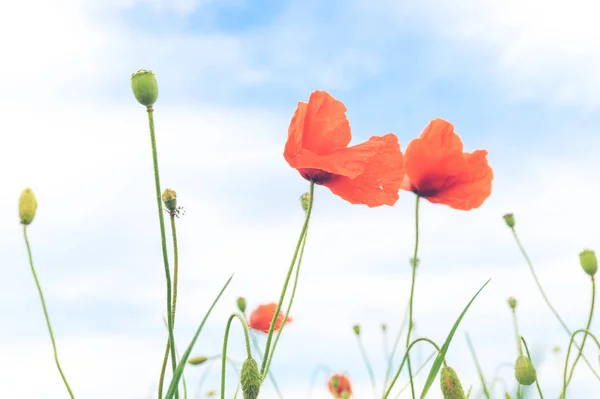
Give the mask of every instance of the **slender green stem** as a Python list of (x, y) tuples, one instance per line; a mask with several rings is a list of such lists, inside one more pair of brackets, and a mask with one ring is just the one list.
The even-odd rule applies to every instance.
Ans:
[[(174, 374), (176, 369), (176, 359), (174, 347), (173, 325), (172, 310), (172, 305), (171, 280), (166, 242), (166, 238), (163, 213), (158, 162), (157, 150), (154, 123), (153, 112), (153, 106), (147, 106), (147, 110), (149, 126), (151, 138), (155, 183), (155, 187), (159, 218), (163, 259), (167, 290), (168, 335), (169, 335), (170, 354), (172, 362), (172, 369)], [(178, 389), (175, 392), (175, 398), (178, 399)], [(159, 392), (159, 399), (162, 399), (162, 392)]]
[[(390, 393), (400, 374), (404, 364), (407, 360), (411, 349), (416, 343), (423, 341), (427, 342), (434, 346), (437, 351), (438, 355), (442, 354), (441, 350), (437, 344), (433, 341), (427, 338), (422, 337), (415, 340), (407, 346), (406, 352), (400, 365), (396, 373), (382, 399), (387, 399)], [(445, 367), (447, 365), (445, 357), (443, 361)]]
[(60, 365), (58, 357), (56, 344), (47, 309), (41, 286), (38, 279), (33, 262), (31, 250), (27, 234), (27, 225), (23, 224), (23, 232), (28, 254), (30, 266), (37, 288), (40, 298), (47, 325), (53, 348), (54, 357), (57, 368), (59, 372), (67, 390), (71, 398), (73, 399), (74, 395), (68, 383), (65, 375)]
[(410, 308), (410, 304), (407, 304), (404, 316), (399, 330), (395, 341), (393, 349), (388, 359), (388, 363), (387, 365), (385, 378), (383, 390), (386, 390), (391, 371), (393, 364), (393, 360), (401, 338), (404, 329), (407, 324), (409, 310)]
[[(417, 258), (419, 239), (419, 211), (420, 195), (417, 195), (415, 210), (415, 229), (416, 231), (415, 246), (413, 258), (411, 288), (409, 303), (409, 320), (407, 336), (406, 343), (407, 348), (410, 341), (411, 332), (413, 328), (413, 308), (414, 292), (416, 276), (417, 262)], [(415, 399), (415, 394), (414, 385), (411, 367), (410, 356), (408, 354), (407, 361), (410, 381), (411, 383), (411, 391), (413, 399)]]
[(287, 310), (284, 315), (284, 318), (281, 326), (277, 333), (277, 335), (273, 345), (273, 349), (268, 360), (266, 369), (267, 373), (270, 369), (271, 362), (277, 345), (280, 337), (285, 326), (288, 318), (290, 314), (296, 291), (299, 278), (299, 275), (303, 257), (306, 241), (308, 233), (308, 226), (307, 226), (302, 242), (297, 264), (296, 271), (293, 284), (289, 302)]
[(487, 387), (485, 380), (485, 378), (477, 357), (476, 353), (469, 336), (467, 332), (466, 336), (467, 342), (478, 372), (481, 381), (484, 394), (485, 395), (487, 399), (490, 399), (490, 394)]
[(236, 318), (240, 321), (243, 326), (246, 346), (247, 356), (248, 359), (252, 358), (251, 353), (249, 334), (248, 327), (242, 315), (238, 313), (233, 313), (229, 318), (226, 327), (223, 346), (222, 357), (221, 384), (221, 399), (225, 399), (225, 384), (226, 370), (227, 348), (228, 342), (229, 332), (233, 319)]
[[(591, 324), (592, 320), (595, 306), (595, 295), (596, 293), (595, 280), (593, 276), (591, 277), (592, 289), (592, 296), (590, 310), (587, 323), (585, 329), (589, 331)], [(587, 334), (584, 334), (583, 340), (577, 356), (572, 366), (567, 383), (567, 388), (574, 374), (575, 369), (576, 365), (582, 354), (585, 343), (586, 342)]]
[(523, 354), (522, 349), (521, 342), (520, 338), (521, 336), (519, 332), (518, 324), (516, 315), (516, 311), (513, 307), (513, 309), (511, 309), (513, 318), (513, 322), (516, 340), (517, 346), (518, 354), (521, 355)]
[[(259, 345), (255, 336), (252, 332), (250, 332), (250, 336), (252, 344), (253, 345), (255, 350), (258, 354), (260, 356), (260, 360), (258, 361), (262, 361), (263, 355), (262, 351)], [(268, 375), (279, 398), (283, 399), (283, 396), (276, 381), (274, 376), (270, 370), (268, 370)], [(248, 323), (247, 317), (244, 313), (243, 316), (246, 322), (247, 325)]]
[(577, 333), (583, 332), (593, 338), (597, 345), (600, 351), (600, 343), (593, 333), (586, 329), (579, 329), (574, 332), (571, 337), (566, 356), (563, 377), (563, 388), (562, 393), (560, 397), (566, 399), (567, 378), (568, 362), (570, 354), (571, 348), (574, 344), (574, 339)]
[[(178, 282), (178, 249), (176, 229), (175, 220), (175, 215), (171, 213), (170, 218), (171, 225), (174, 253), (174, 273), (173, 277), (172, 320), (172, 325), (174, 329), (177, 298)], [(163, 362), (159, 382), (159, 398), (162, 398), (162, 394), (164, 381), (164, 377), (169, 356), (170, 346), (170, 340), (168, 339), (166, 344), (165, 353), (163, 358)], [(183, 381), (185, 391), (185, 378)]]
[[(432, 360), (435, 355), (437, 355), (437, 352), (432, 352), (432, 353), (419, 368), (415, 373), (415, 377), (417, 377), (427, 364)], [(399, 392), (397, 396), (396, 395), (396, 399), (398, 399), (403, 392), (410, 386), (410, 382), (409, 382), (404, 385), (404, 386)]]
[[(519, 239), (517, 235), (516, 230), (512, 226), (511, 230), (519, 248), (527, 263), (532, 274), (536, 284), (544, 300), (548, 306), (569, 336), (573, 335), (572, 334), (568, 327), (555, 309), (551, 304), (542, 287), (538, 279), (534, 269), (532, 263)], [(584, 360), (592, 372), (598, 380), (600, 380), (600, 376), (592, 366), (583, 353), (582, 355)], [(576, 348), (580, 350), (579, 346), (575, 344)]]
[[(168, 356), (170, 346), (169, 348), (168, 342), (163, 363), (163, 367), (162, 372), (164, 373), (166, 367)], [(182, 380), (184, 391), (184, 398), (187, 398), (187, 389), (186, 382), (184, 374), (182, 374)], [(175, 349), (177, 357), (177, 361), (179, 362), (180, 361), (180, 357), (178, 352), (177, 347)], [(165, 326), (166, 329), (168, 325), (168, 324), (165, 318), (163, 316), (163, 322)], [(162, 392), (162, 388), (160, 385), (163, 381), (161, 380), (159, 383), (159, 391)]]
[(361, 339), (360, 335), (356, 336), (361, 355), (366, 366), (368, 371), (372, 386), (374, 397), (374, 398), (378, 398), (376, 384), (374, 373), (367, 354)]
[[(300, 236), (298, 240), (294, 254), (285, 280), (278, 304), (272, 319), (268, 333), (263, 360), (260, 371), (261, 375), (265, 376), (265, 371), (267, 366), (267, 362), (269, 358), (271, 342), (277, 318), (279, 315), (286, 291), (289, 283), (302, 241), (303, 241), (308, 225), (312, 211), (312, 208), (314, 200), (314, 182), (310, 182), (309, 202), (305, 220)], [(282, 324), (281, 328), (283, 328)]]
[[(528, 357), (530, 362), (533, 363), (531, 358), (530, 353), (528, 349), (528, 346), (524, 338), (521, 335), (521, 341), (522, 341), (526, 351)], [(537, 376), (535, 381), (538, 392), (540, 396), (540, 399), (542, 399), (544, 398), (542, 393), (541, 388), (539, 384), (539, 379)]]

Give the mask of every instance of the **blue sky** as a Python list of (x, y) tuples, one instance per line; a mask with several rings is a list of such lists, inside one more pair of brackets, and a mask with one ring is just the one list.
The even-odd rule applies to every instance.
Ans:
[[(33, 0), (0, 4), (0, 34), (4, 37), (0, 70), (1, 110), (0, 182), (6, 193), (0, 197), (0, 252), (5, 283), (0, 295), (0, 385), (7, 397), (60, 399), (67, 396), (53, 363), (51, 347), (32, 278), (15, 209), (21, 189), (32, 186), (40, 205), (30, 232), (34, 258), (51, 313), (61, 361), (77, 397), (93, 399), (118, 396), (123, 399), (154, 397), (166, 335), (162, 323), (165, 290), (155, 206), (150, 148), (145, 113), (130, 93), (129, 74), (141, 68), (155, 70), (160, 88), (156, 117), (162, 185), (176, 189), (187, 214), (178, 221), (181, 274), (176, 336), (179, 347), (186, 345), (214, 296), (231, 273), (236, 276), (196, 345), (194, 354), (219, 354), (227, 315), (235, 310), (234, 299), (243, 294), (251, 308), (277, 298), (304, 217), (297, 199), (309, 186), (282, 158), (288, 124), (298, 101), (306, 101), (313, 90), (326, 90), (346, 104), (355, 143), (390, 132), (397, 134), (403, 150), (435, 116), (452, 121), (469, 151), (486, 147), (495, 175), (493, 194), (480, 209), (466, 213), (427, 203), (423, 204), (415, 313), (416, 333), (442, 342), (450, 326), (473, 294), (490, 277), (492, 281), (467, 315), (448, 356), (466, 387), (474, 385), (474, 397), (480, 397), (478, 378), (463, 336), (468, 330), (489, 381), (498, 363), (515, 361), (511, 319), (505, 300), (510, 294), (518, 298), (520, 328), (541, 361), (537, 373), (547, 396), (557, 396), (567, 337), (542, 300), (501, 216), (508, 211), (516, 214), (517, 228), (550, 298), (572, 330), (584, 326), (590, 299), (589, 281), (579, 267), (577, 255), (584, 248), (600, 249), (597, 202), (600, 164), (596, 155), (600, 117), (600, 31), (593, 17), (599, 8), (583, 0), (564, 5), (539, 1), (458, 0), (451, 4), (439, 1), (335, 1), (59, 0), (51, 3)], [(306, 398), (311, 373), (318, 364), (350, 373), (359, 399), (371, 397), (370, 384), (350, 327), (356, 322), (362, 325), (365, 344), (380, 378), (384, 371), (379, 324), (385, 320), (394, 335), (402, 319), (410, 283), (408, 260), (414, 247), (414, 195), (404, 192), (395, 207), (370, 208), (350, 205), (319, 186), (291, 324), (279, 346), (272, 368), (286, 399)], [(591, 399), (599, 382), (581, 365), (568, 396)], [(233, 327), (230, 352), (233, 359), (243, 359), (241, 328)], [(186, 375), (192, 398), (202, 370), (191, 368)], [(312, 397), (328, 398), (322, 374)], [(204, 389), (217, 388), (218, 374), (215, 366)], [(232, 396), (236, 381), (229, 370), (228, 395)], [(260, 397), (277, 398), (268, 383)], [(512, 385), (512, 370), (503, 369), (503, 378)], [(558, 358), (549, 350), (558, 343), (563, 349)], [(437, 384), (428, 397), (441, 398)], [(597, 360), (597, 352), (588, 347), (589, 358)], [(430, 352), (420, 348), (422, 360)]]

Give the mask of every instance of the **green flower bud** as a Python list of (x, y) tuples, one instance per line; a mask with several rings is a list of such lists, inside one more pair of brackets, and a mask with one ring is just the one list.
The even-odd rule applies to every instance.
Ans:
[(166, 189), (165, 189), (162, 195), (162, 199), (164, 204), (167, 209), (167, 210), (172, 211), (176, 209), (177, 207), (177, 195), (175, 191), (169, 188), (168, 188)]
[(243, 399), (257, 399), (262, 379), (260, 375), (256, 361), (252, 358), (247, 358), (242, 367), (241, 374), (241, 383), (243, 395)]
[(512, 213), (508, 213), (503, 216), (505, 222), (509, 228), (513, 229), (515, 225), (514, 215)]
[(559, 353), (561, 349), (560, 346), (556, 345), (552, 348), (552, 351), (555, 353)]
[(197, 357), (192, 357), (188, 359), (188, 363), (191, 365), (199, 365), (205, 363), (208, 359), (207, 357), (203, 356), (195, 356)]
[(246, 301), (244, 297), (238, 297), (236, 301), (238, 309), (241, 311), (239, 312), (245, 313), (246, 307), (247, 306)]
[(33, 220), (36, 214), (37, 206), (37, 201), (35, 196), (33, 192), (30, 188), (26, 188), (21, 194), (19, 201), (19, 211), (20, 223), (24, 225), (29, 225)]
[(466, 397), (459, 379), (458, 378), (456, 372), (450, 367), (446, 366), (441, 369), (440, 380), (441, 388), (443, 395), (444, 399), (465, 399)]
[(308, 212), (308, 208), (310, 200), (310, 195), (307, 191), (307, 193), (305, 193), (300, 197), (302, 209), (306, 212), (304, 213)]
[(515, 377), (518, 382), (522, 385), (529, 385), (533, 384), (536, 380), (536, 371), (532, 363), (529, 358), (524, 355), (519, 355), (516, 361), (515, 366)]
[(213, 390), (209, 390), (206, 394), (207, 397), (211, 397), (216, 396), (216, 392), (213, 388)]
[(152, 106), (156, 102), (158, 95), (158, 87), (155, 75), (152, 71), (144, 70), (142, 69), (132, 74), (131, 77), (132, 89), (135, 97), (139, 103), (147, 107)]
[(386, 333), (385, 332), (387, 331), (387, 325), (386, 323), (382, 323), (381, 326), (382, 332)]
[(505, 398), (508, 399), (512, 399), (509, 393), (507, 392), (505, 392)]
[(594, 251), (590, 250), (583, 250), (579, 255), (580, 259), (580, 263), (584, 271), (589, 275), (593, 277), (597, 271), (598, 265), (597, 258)]
[(357, 324), (352, 327), (354, 332), (357, 336), (360, 336), (361, 331), (360, 326), (361, 325)]
[(509, 297), (507, 300), (508, 304), (511, 309), (515, 309), (517, 305), (517, 300), (513, 297)]

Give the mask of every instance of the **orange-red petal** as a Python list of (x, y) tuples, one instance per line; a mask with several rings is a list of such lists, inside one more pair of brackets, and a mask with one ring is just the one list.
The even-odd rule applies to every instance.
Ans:
[[(270, 303), (265, 305), (261, 305), (256, 309), (252, 313), (249, 320), (249, 327), (255, 330), (263, 332), (268, 333), (271, 323), (277, 307), (277, 303)], [(275, 326), (274, 330), (276, 331), (280, 329), (282, 325), (283, 321), (285, 317), (281, 310), (275, 322)], [(287, 317), (286, 324), (292, 321), (292, 317)]]
[(456, 209), (469, 210), (481, 206), (491, 193), (491, 185), (493, 178), (493, 173), (487, 161), (487, 150), (478, 150), (472, 153), (463, 153), (463, 145), (461, 140), (454, 132), (453, 125), (446, 121), (438, 118), (430, 122), (420, 137), (414, 140), (408, 145), (405, 155), (405, 168), (409, 183), (409, 187), (403, 184), (402, 188), (411, 190), (427, 199), (431, 202), (444, 204)]
[[(347, 376), (340, 374), (334, 374), (329, 378), (328, 383), (328, 388), (331, 393), (337, 398), (341, 397), (341, 396), (344, 391), (347, 392), (349, 397), (353, 396), (352, 395), (352, 389), (351, 384)], [(333, 383), (333, 378), (337, 378), (338, 382), (337, 388), (334, 388)]]
[(288, 131), (288, 139), (284, 152), (284, 156), (288, 162), (302, 149), (307, 150), (316, 155), (321, 156), (328, 155), (347, 147), (351, 139), (351, 129), (345, 114), (346, 108), (343, 103), (337, 100), (324, 91), (314, 91), (310, 97), (308, 103), (299, 102)]
[(404, 178), (403, 158), (397, 138), (393, 133), (381, 137), (373, 136), (367, 142), (348, 148), (346, 152), (352, 154), (356, 159), (364, 161), (364, 170), (354, 178), (347, 176), (340, 175), (322, 184), (330, 189), (333, 193), (354, 204), (364, 204), (370, 207), (385, 205), (394, 205), (399, 198), (398, 192)]

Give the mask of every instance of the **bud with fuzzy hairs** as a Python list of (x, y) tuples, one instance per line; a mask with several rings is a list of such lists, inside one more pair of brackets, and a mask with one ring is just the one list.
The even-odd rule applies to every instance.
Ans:
[(164, 204), (168, 211), (172, 211), (176, 209), (177, 207), (177, 193), (173, 190), (169, 188), (165, 189), (162, 195), (162, 199)]
[(152, 71), (141, 69), (131, 75), (132, 92), (139, 103), (147, 107), (151, 107), (156, 102), (158, 95), (158, 87), (155, 75)]
[(509, 228), (513, 229), (515, 225), (514, 215), (512, 213), (508, 213), (503, 216), (505, 222)]
[(515, 309), (517, 305), (517, 300), (513, 297), (512, 296), (507, 299), (508, 304), (511, 309)]
[(208, 359), (207, 357), (203, 356), (195, 356), (197, 357), (192, 357), (188, 359), (188, 363), (191, 365), (199, 365), (205, 363)]
[(256, 399), (258, 395), (262, 381), (258, 367), (256, 361), (251, 357), (247, 358), (242, 367), (241, 374), (241, 383), (243, 395), (243, 399)]
[(536, 380), (537, 376), (536, 371), (531, 361), (527, 356), (523, 355), (519, 355), (516, 361), (515, 366), (515, 377), (518, 382), (522, 385), (529, 385), (533, 384)]
[(598, 268), (598, 264), (596, 255), (594, 251), (586, 249), (579, 254), (580, 259), (580, 263), (583, 269), (586, 273), (592, 277), (596, 274)]
[(444, 399), (465, 399), (466, 397), (463, 389), (459, 379), (456, 373), (452, 368), (448, 366), (444, 366), (441, 371), (440, 378), (440, 384)]
[(26, 188), (21, 194), (19, 201), (19, 213), (20, 223), (24, 225), (29, 225), (33, 220), (36, 214), (37, 206), (37, 201), (35, 196), (31, 188)]

